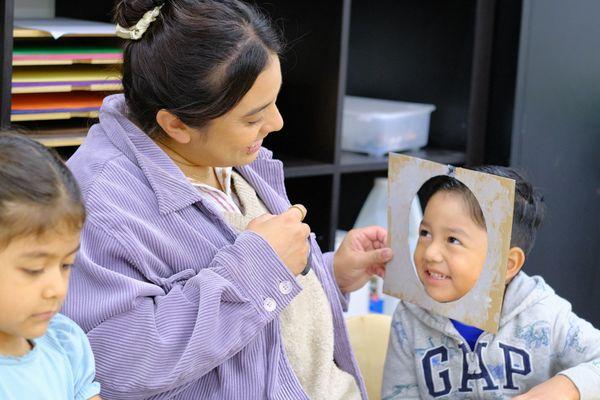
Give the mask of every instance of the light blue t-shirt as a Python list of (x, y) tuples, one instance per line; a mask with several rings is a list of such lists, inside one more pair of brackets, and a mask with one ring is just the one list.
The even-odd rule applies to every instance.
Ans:
[(0, 356), (0, 399), (5, 400), (29, 399), (44, 400), (68, 399), (85, 400), (99, 394), (100, 390), (100, 384), (94, 381), (95, 375), (94, 359), (89, 342), (85, 334), (77, 324), (66, 317), (58, 313), (50, 322), (47, 332), (43, 337), (34, 340), (34, 347), (30, 352), (21, 357), (12, 357)]

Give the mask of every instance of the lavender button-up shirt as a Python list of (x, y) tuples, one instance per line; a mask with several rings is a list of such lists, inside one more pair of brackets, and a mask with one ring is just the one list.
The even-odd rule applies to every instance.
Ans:
[[(279, 314), (302, 289), (265, 239), (249, 231), (238, 234), (224, 222), (217, 210), (201, 196), (163, 151), (128, 119), (123, 95), (106, 97), (100, 113), (100, 122), (92, 127), (84, 143), (68, 162), (82, 189), (88, 214), (82, 237), (81, 249), (73, 269), (69, 291), (63, 310), (87, 332), (97, 362), (97, 379), (101, 382), (103, 399), (307, 399), (286, 358), (280, 334)], [(312, 237), (310, 261), (327, 295), (333, 314), (335, 345), (334, 357), (338, 366), (355, 377), (366, 400), (364, 385), (350, 347), (342, 312), (346, 300), (339, 291), (332, 270), (332, 253), (323, 254)], [(279, 214), (291, 206), (285, 193), (282, 163), (272, 159), (269, 150), (261, 149), (258, 158), (251, 165), (235, 168), (254, 188), (272, 214)]]

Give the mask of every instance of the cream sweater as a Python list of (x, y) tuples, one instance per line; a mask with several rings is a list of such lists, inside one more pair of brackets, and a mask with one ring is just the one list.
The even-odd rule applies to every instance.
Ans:
[[(281, 331), (286, 355), (299, 381), (310, 399), (345, 400), (361, 399), (359, 388), (351, 375), (337, 367), (333, 358), (334, 346), (334, 333), (332, 315), (329, 302), (315, 273), (311, 270), (306, 276), (299, 275), (295, 278), (303, 289), (280, 315)], [(239, 231), (244, 230), (250, 221), (268, 211), (264, 204), (257, 196), (253, 188), (238, 173), (232, 172), (232, 187), (238, 196), (243, 214), (224, 212), (224, 219), (233, 227)]]

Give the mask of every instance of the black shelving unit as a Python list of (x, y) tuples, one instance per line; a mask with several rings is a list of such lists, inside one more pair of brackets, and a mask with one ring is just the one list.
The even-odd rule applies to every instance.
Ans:
[[(484, 157), (486, 106), (486, 92), (489, 82), (489, 65), (484, 62), (489, 55), (495, 11), (494, 2), (476, 0), (448, 2), (407, 0), (380, 0), (376, 3), (365, 0), (337, 0), (293, 2), (286, 0), (254, 0), (256, 4), (282, 28), (288, 46), (281, 59), (284, 81), (278, 104), (285, 121), (284, 130), (269, 136), (265, 143), (284, 164), (288, 194), (292, 202), (302, 202), (310, 210), (307, 219), (324, 250), (333, 248), (336, 228), (350, 228), (376, 176), (386, 176), (388, 159), (348, 152), (341, 149), (341, 124), (345, 94), (434, 104), (438, 109), (432, 114), (429, 145), (424, 149), (405, 153), (445, 164), (461, 165), (478, 161)], [(13, 0), (4, 3), (5, 15), (2, 21), (2, 127), (10, 127), (10, 88)], [(101, 0), (89, 4), (74, 0), (56, 0), (56, 16), (108, 22), (111, 18), (113, 0)], [(75, 147), (66, 147), (60, 151), (67, 156)]]
[(1, 3), (0, 28), (0, 35), (3, 35), (0, 39), (0, 60), (2, 64), (0, 67), (0, 128), (5, 128), (10, 126), (11, 85), (12, 71), (13, 33), (13, 22), (14, 4), (12, 0), (6, 0)]

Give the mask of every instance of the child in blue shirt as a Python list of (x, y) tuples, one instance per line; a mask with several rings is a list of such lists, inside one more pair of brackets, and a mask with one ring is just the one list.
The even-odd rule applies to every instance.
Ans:
[(26, 399), (30, 400), (99, 399), (100, 385), (94, 381), (95, 373), (94, 360), (88, 340), (84, 333), (73, 321), (58, 313), (67, 291), (70, 270), (79, 247), (79, 236), (85, 217), (85, 211), (76, 182), (67, 168), (55, 155), (39, 143), (18, 135), (0, 134), (0, 400)]
[[(571, 312), (571, 304), (559, 297), (539, 276), (528, 277), (521, 269), (532, 246), (543, 215), (540, 197), (520, 175), (509, 168), (488, 166), (474, 169), (479, 171), (515, 180), (515, 199), (511, 245), (507, 261), (506, 286), (498, 333), (493, 334), (432, 313), (412, 304), (400, 302), (394, 314), (383, 379), (382, 396), (383, 400), (402, 399), (570, 399), (600, 399), (600, 331)], [(484, 265), (488, 243), (484, 217), (475, 197), (464, 184), (453, 178), (439, 176), (427, 181), (421, 191), (425, 208), (414, 256), (415, 267), (427, 293), (438, 302), (450, 302), (461, 298), (475, 285)]]

